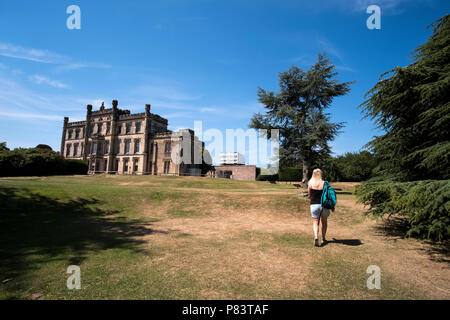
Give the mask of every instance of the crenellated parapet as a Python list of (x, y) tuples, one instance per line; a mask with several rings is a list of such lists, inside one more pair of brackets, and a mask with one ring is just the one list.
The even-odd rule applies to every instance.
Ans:
[(71, 122), (67, 123), (67, 127), (73, 127), (82, 126), (86, 125), (86, 121), (78, 121), (74, 122)]

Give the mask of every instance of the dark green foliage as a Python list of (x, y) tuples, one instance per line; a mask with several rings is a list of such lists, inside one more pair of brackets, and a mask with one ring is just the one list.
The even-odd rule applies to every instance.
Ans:
[(65, 167), (64, 174), (72, 175), (79, 174), (86, 174), (88, 171), (88, 167), (85, 161), (81, 160), (73, 159), (66, 159), (65, 162)]
[[(377, 175), (388, 177), (398, 181), (408, 181), (426, 179), (450, 179), (450, 173), (450, 65), (450, 15), (447, 15), (434, 24), (434, 32), (426, 44), (418, 47), (415, 51), (415, 62), (404, 68), (398, 67), (382, 75), (379, 82), (367, 94), (368, 99), (360, 106), (367, 117), (375, 120), (379, 128), (383, 129), (387, 133), (374, 139), (368, 145), (378, 156), (379, 164), (377, 170)], [(383, 79), (386, 75), (392, 75), (388, 78)]]
[(278, 174), (273, 174), (275, 175), (261, 175), (257, 176), (256, 180), (259, 181), (278, 181)]
[[(323, 112), (331, 103), (335, 97), (345, 95), (349, 90), (350, 82), (339, 83), (335, 78), (334, 66), (324, 54), (319, 54), (317, 62), (306, 72), (299, 68), (294, 66), (287, 71), (279, 74), (280, 93), (275, 93), (259, 88), (258, 92), (259, 102), (263, 104), (266, 110), (265, 114), (258, 113), (253, 116), (249, 127), (257, 129), (280, 129), (280, 166), (285, 167), (303, 165), (303, 181), (310, 177), (311, 164), (315, 162), (320, 158), (330, 155), (329, 141), (333, 140), (343, 126), (343, 123), (331, 123), (328, 114)], [(271, 138), (269, 133), (266, 138)]]
[(322, 178), (325, 180), (332, 182), (336, 181), (340, 181), (341, 176), (338, 170), (336, 163), (336, 158), (329, 156), (320, 159), (313, 165), (313, 169), (318, 168), (322, 169)]
[(279, 181), (301, 181), (302, 179), (302, 168), (289, 167), (280, 169), (278, 175)]
[(406, 235), (442, 241), (450, 238), (450, 180), (426, 180), (414, 182), (395, 182), (391, 181), (371, 182), (367, 182), (356, 187), (356, 193), (358, 197), (358, 201), (371, 207), (367, 213), (380, 217), (397, 214), (406, 218), (405, 222), (407, 231)]
[(205, 175), (206, 174), (210, 171), (212, 171), (214, 170), (214, 166), (212, 164), (212, 158), (209, 152), (206, 148), (202, 147), (202, 164), (200, 165), (201, 171), (201, 175)]
[(334, 160), (338, 174), (339, 181), (364, 181), (370, 179), (372, 176), (372, 172), (376, 165), (377, 164), (375, 156), (371, 153), (367, 151), (363, 151), (359, 153), (346, 153), (345, 155), (339, 156)]
[(44, 144), (40, 144), (38, 145), (34, 148), (39, 149), (45, 150), (52, 151), (52, 148), (49, 146)]
[(345, 181), (358, 182), (368, 180), (372, 177), (373, 170), (377, 164), (375, 155), (367, 151), (362, 151), (358, 153), (349, 153), (336, 157), (331, 157), (323, 158), (314, 164), (314, 168), (319, 168), (322, 170), (324, 179), (330, 181)]
[(450, 15), (447, 15), (434, 23), (434, 32), (426, 43), (415, 50), (414, 63), (404, 68), (398, 67), (382, 75), (391, 74), (391, 78), (381, 79), (368, 94), (368, 99), (361, 105), (366, 117), (376, 120), (377, 125), (387, 133), (372, 140), (368, 145), (375, 153), (378, 164), (374, 170), (375, 178), (359, 187), (357, 193), (359, 201), (370, 206), (369, 213), (379, 216), (396, 214), (407, 217), (406, 235), (439, 240), (448, 239), (450, 232), (449, 206), (450, 186), (450, 108)]
[(12, 150), (3, 149), (0, 153), (0, 176), (39, 176), (50, 175), (73, 174), (86, 174), (88, 170), (86, 163), (80, 160), (65, 160), (60, 154), (45, 147), (41, 148), (35, 147), (37, 148), (19, 148)]
[(10, 151), (9, 150), (6, 145), (6, 142), (1, 142), (0, 145), (0, 152), (6, 151)]

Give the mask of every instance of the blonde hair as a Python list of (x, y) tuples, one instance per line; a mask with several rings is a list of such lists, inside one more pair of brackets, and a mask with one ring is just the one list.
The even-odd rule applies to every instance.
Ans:
[(320, 187), (323, 182), (322, 175), (322, 171), (318, 168), (317, 168), (313, 170), (313, 173), (311, 178), (308, 183), (308, 186), (312, 188), (317, 189)]

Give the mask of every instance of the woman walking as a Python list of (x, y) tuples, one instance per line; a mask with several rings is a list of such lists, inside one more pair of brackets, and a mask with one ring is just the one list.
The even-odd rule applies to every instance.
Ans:
[(310, 200), (310, 209), (313, 220), (314, 242), (314, 246), (319, 246), (319, 240), (318, 236), (319, 230), (319, 224), (321, 219), (322, 225), (322, 247), (326, 244), (327, 219), (330, 214), (330, 209), (322, 208), (321, 203), (321, 199), (322, 193), (324, 186), (324, 182), (322, 178), (322, 171), (319, 169), (314, 169), (312, 176), (308, 183), (308, 196)]

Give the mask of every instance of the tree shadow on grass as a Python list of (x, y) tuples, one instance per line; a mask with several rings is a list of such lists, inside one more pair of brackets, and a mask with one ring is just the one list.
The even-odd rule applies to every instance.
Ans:
[[(405, 217), (392, 216), (387, 219), (384, 219), (382, 223), (376, 225), (375, 229), (379, 235), (386, 236), (391, 238), (395, 241), (398, 239), (405, 239), (408, 231), (410, 227)], [(418, 249), (424, 252), (429, 255), (430, 260), (438, 262), (450, 263), (450, 244), (449, 240), (444, 241), (440, 242), (434, 242), (427, 240), (422, 239), (423, 243), (427, 245), (423, 248)]]
[(8, 291), (21, 291), (23, 285), (21, 280), (34, 270), (39, 269), (40, 264), (52, 261), (66, 261), (67, 266), (74, 264), (78, 265), (85, 260), (90, 253), (113, 248), (123, 248), (135, 253), (146, 253), (140, 245), (145, 241), (136, 238), (154, 233), (168, 233), (150, 228), (151, 224), (128, 219), (118, 216), (119, 211), (108, 211), (94, 207), (100, 203), (97, 199), (81, 199), (62, 201), (31, 192), (26, 189), (20, 189), (0, 187), (0, 286), (5, 279), (12, 279), (6, 287)]
[(386, 236), (396, 238), (404, 238), (408, 230), (408, 225), (406, 219), (402, 217), (396, 217), (392, 216), (387, 219), (384, 219), (382, 223), (378, 223), (375, 227), (376, 233)]
[(341, 244), (351, 246), (358, 246), (363, 244), (360, 239), (337, 239), (333, 238), (333, 240), (327, 240), (327, 243), (325, 244), (332, 244), (330, 243)]

